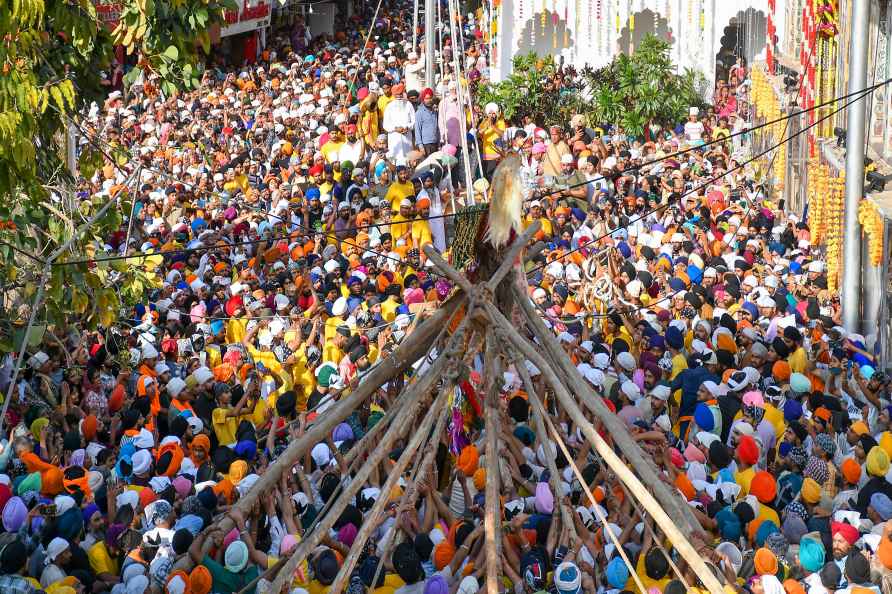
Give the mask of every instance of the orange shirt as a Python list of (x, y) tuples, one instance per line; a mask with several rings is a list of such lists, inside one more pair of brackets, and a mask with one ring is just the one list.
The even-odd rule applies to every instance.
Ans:
[(159, 396), (160, 388), (157, 381), (157, 373), (147, 365), (143, 364), (139, 370), (141, 375), (137, 381), (137, 388), (138, 394), (142, 389), (144, 396), (146, 387), (145, 380), (150, 377), (155, 385), (150, 402), (150, 413), (153, 417), (157, 416), (161, 409)]
[(63, 491), (64, 483), (64, 476), (62, 470), (58, 467), (43, 461), (37, 455), (32, 452), (27, 452), (21, 455), (21, 459), (26, 468), (29, 473), (39, 472), (41, 477), (41, 494), (47, 496), (54, 497)]

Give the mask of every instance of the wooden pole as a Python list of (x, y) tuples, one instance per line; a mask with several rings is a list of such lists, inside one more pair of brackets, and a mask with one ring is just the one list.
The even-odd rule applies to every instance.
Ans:
[(469, 296), (473, 293), (473, 289), (469, 280), (451, 266), (446, 261), (430, 243), (422, 247), (424, 252), (429, 259), (433, 261), (438, 270), (455, 283)]
[[(530, 403), (533, 409), (533, 420), (537, 435), (548, 436), (545, 425), (547, 414), (543, 404), (535, 391), (530, 375), (523, 362), (523, 358), (519, 356), (514, 357), (516, 370), (521, 378)], [(561, 495), (560, 480), (561, 476), (557, 468), (555, 459), (545, 446), (547, 442), (543, 439), (543, 446), (546, 456), (546, 464), (549, 470), (550, 486), (557, 500)], [(575, 527), (566, 506), (560, 505), (562, 523), (575, 533)], [(572, 458), (568, 458), (568, 462), (572, 462)]]
[(420, 426), (416, 428), (412, 438), (403, 451), (390, 473), (381, 490), (381, 494), (369, 512), (360, 529), (349, 552), (329, 590), (330, 594), (339, 594), (343, 589), (371, 533), (377, 529), (377, 519), (389, 503), (389, 495), (422, 442), (430, 437), (430, 432), (435, 420), (448, 412), (446, 394), (440, 394), (430, 408)]
[[(654, 519), (711, 594), (723, 594), (723, 587), (698, 553), (649, 491), (629, 468), (607, 444), (588, 421), (567, 389), (548, 362), (531, 343), (524, 339), (495, 306), (490, 303), (483, 303), (493, 324), (499, 328), (507, 339), (528, 359), (539, 368), (546, 381), (550, 385), (561, 405), (611, 469), (629, 488), (645, 509)], [(638, 459), (626, 452), (629, 463), (636, 469), (646, 464), (641, 454), (637, 453)], [(548, 339), (544, 335), (540, 340)]]
[(323, 512), (322, 519), (312, 526), (310, 534), (306, 533), (287, 559), (287, 563), (277, 575), (272, 585), (271, 592), (277, 592), (281, 589), (280, 585), (288, 585), (295, 568), (324, 538), (345, 509), (354, 499), (356, 495), (362, 488), (371, 473), (388, 454), (396, 440), (403, 435), (412, 425), (416, 415), (424, 405), (421, 399), (423, 395), (419, 392), (414, 392), (414, 398), (401, 413), (400, 423), (393, 424), (380, 443), (380, 447), (374, 450), (370, 459), (362, 466), (348, 486), (341, 491), (336, 498), (330, 500), (331, 507)]
[[(612, 542), (623, 560), (641, 593), (646, 594), (646, 589), (637, 574), (636, 568), (631, 562), (613, 530), (608, 528), (608, 520), (602, 512), (584, 478), (566, 447), (560, 435), (556, 430), (550, 418), (543, 415), (542, 428), (542, 435), (548, 435), (544, 428), (547, 424), (554, 441), (560, 448), (581, 485), (604, 531)], [(544, 410), (544, 406), (536, 394), (528, 390), (530, 401), (535, 408)], [(522, 375), (529, 375), (524, 368)], [(537, 426), (537, 432), (541, 431)]]
[(677, 494), (669, 490), (659, 478), (655, 468), (650, 460), (646, 459), (640, 447), (630, 436), (624, 422), (607, 408), (603, 401), (591, 388), (575, 367), (557, 342), (552, 332), (547, 329), (525, 294), (517, 287), (513, 287), (516, 294), (516, 301), (539, 342), (540, 350), (547, 354), (556, 368), (561, 370), (568, 384), (572, 384), (581, 401), (591, 410), (605, 427), (620, 449), (644, 481), (649, 484), (651, 489), (664, 508), (670, 512), (686, 533), (694, 533), (702, 530), (699, 524), (687, 505), (683, 505)]
[[(405, 498), (408, 505), (414, 506), (418, 496), (417, 481), (426, 477), (437, 453), (438, 445), (437, 437), (442, 435), (449, 416), (447, 406), (439, 418), (432, 434), (432, 440), (427, 444), (428, 448), (418, 468), (415, 477)], [(376, 584), (385, 562), (391, 552), (396, 532), (391, 532), (385, 542), (377, 565), (372, 584)], [(451, 392), (455, 386), (454, 382), (458, 375), (451, 370), (446, 372), (449, 382), (442, 390), (447, 401)]]
[(503, 377), (496, 335), (489, 329), (486, 334), (486, 347), (484, 353), (484, 370), (486, 374), (486, 392), (484, 404), (486, 457), (484, 535), (484, 541), (486, 564), (486, 594), (499, 594), (501, 516), (500, 511), (501, 507), (499, 494), (500, 468), (498, 445), (499, 407), (500, 388), (503, 382)]
[[(321, 522), (317, 524), (311, 536), (304, 535), (304, 539), (298, 544), (287, 563), (273, 581), (271, 592), (278, 592), (300, 562), (304, 560), (309, 552), (315, 548), (362, 487), (369, 475), (391, 449), (387, 446), (389, 436), (402, 433), (402, 429), (411, 429), (412, 422), (403, 427), (398, 423), (393, 423), (385, 436), (386, 443), (372, 453), (372, 458), (365, 463), (347, 487), (338, 497), (336, 503)], [(407, 408), (414, 408), (423, 394), (429, 392), (438, 379), (447, 362), (447, 357), (441, 356), (436, 358), (426, 374), (418, 376), (418, 380), (406, 389), (411, 403)], [(383, 488), (379, 499), (386, 499), (386, 492)], [(455, 341), (458, 332), (452, 337)]]
[[(288, 576), (292, 575), (295, 568), (320, 541), (363, 485), (367, 477), (389, 451), (389, 448), (381, 447), (376, 450), (347, 487), (338, 497), (335, 506), (326, 514), (326, 518), (317, 524), (312, 534), (301, 541), (292, 553), (288, 561), (277, 576), (270, 591), (275, 593), (280, 591)], [(454, 345), (460, 344), (463, 339), (464, 328), (467, 323), (467, 316), (450, 339), (444, 353), (435, 359), (426, 373), (418, 377), (417, 381), (406, 388), (407, 402), (411, 399), (413, 405), (417, 402), (417, 398), (431, 390), (450, 359), (446, 353), (454, 351)], [(398, 424), (393, 424), (392, 429), (396, 431), (400, 429)], [(382, 488), (382, 498), (384, 493)]]
[(497, 270), (493, 274), (491, 278), (485, 283), (490, 292), (494, 292), (502, 280), (510, 270), (514, 269), (515, 263), (521, 252), (526, 246), (531, 238), (541, 229), (541, 222), (538, 220), (534, 220), (515, 241), (505, 254), (504, 259)]
[[(368, 374), (352, 393), (337, 402), (310, 427), (305, 434), (293, 442), (267, 469), (251, 489), (232, 506), (245, 516), (249, 515), (261, 494), (271, 491), (280, 479), (282, 472), (291, 469), (306, 452), (329, 435), (333, 428), (342, 421), (379, 386), (402, 372), (412, 363), (424, 355), (456, 309), (462, 300), (457, 299), (419, 325), (413, 333), (397, 347), (393, 354), (382, 361)], [(174, 564), (172, 571), (181, 570), (190, 572), (193, 565), (190, 555), (186, 555)], [(227, 515), (213, 526), (227, 533), (236, 525), (231, 517)]]

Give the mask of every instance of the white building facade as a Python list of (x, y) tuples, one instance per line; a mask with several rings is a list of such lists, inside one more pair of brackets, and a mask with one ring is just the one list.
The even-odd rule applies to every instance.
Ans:
[[(771, 19), (777, 37), (783, 36), (788, 11), (778, 5), (771, 12), (769, 0), (503, 0), (497, 4), (489, 4), (498, 28), (494, 40), (493, 80), (499, 80), (510, 73), (512, 56), (533, 51), (539, 54), (550, 54), (579, 69), (587, 65), (597, 68), (606, 65), (620, 52), (629, 53), (645, 34), (653, 33), (671, 42), (673, 61), (681, 67), (700, 70), (709, 82), (715, 81), (717, 56), (744, 55), (749, 61), (765, 57), (768, 39), (767, 30)], [(784, 0), (778, 0), (775, 4), (784, 5)], [(734, 58), (727, 58), (731, 66)]]

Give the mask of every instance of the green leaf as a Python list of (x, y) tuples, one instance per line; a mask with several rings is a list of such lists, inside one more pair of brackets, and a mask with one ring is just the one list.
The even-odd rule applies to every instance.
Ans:
[(173, 61), (179, 60), (179, 50), (175, 45), (171, 45), (164, 51), (163, 56)]
[(141, 68), (137, 66), (129, 70), (124, 76), (124, 82), (128, 87), (132, 85), (139, 80), (143, 72)]

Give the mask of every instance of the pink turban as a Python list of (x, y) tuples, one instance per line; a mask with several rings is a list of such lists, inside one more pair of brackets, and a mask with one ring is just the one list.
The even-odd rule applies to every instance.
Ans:
[(701, 450), (697, 447), (691, 443), (686, 448), (684, 452), (684, 457), (687, 461), (692, 462), (696, 462), (705, 463), (706, 461), (705, 456)]
[(346, 546), (351, 547), (357, 535), (358, 531), (355, 525), (349, 522), (341, 527), (338, 532), (338, 540)]
[(239, 531), (237, 528), (233, 528), (230, 532), (225, 535), (223, 542), (223, 548), (224, 550), (234, 541), (238, 540), (239, 536)]
[(552, 513), (554, 508), (554, 497), (547, 483), (543, 482), (537, 483), (535, 494), (535, 508), (539, 513), (548, 514)]
[(172, 484), (176, 492), (180, 499), (185, 499), (189, 494), (191, 490), (192, 486), (191, 481), (187, 478), (183, 476), (178, 476), (172, 480)]
[(193, 324), (197, 324), (202, 323), (206, 314), (206, 306), (202, 303), (198, 303), (191, 308), (190, 313), (190, 317)]
[(283, 555), (287, 554), (295, 548), (299, 541), (294, 535), (288, 534), (283, 537), (283, 538), (280, 544), (280, 555), (285, 556)]
[(744, 406), (755, 406), (762, 407), (764, 404), (764, 399), (762, 394), (758, 391), (749, 391), (744, 394), (742, 400)]

